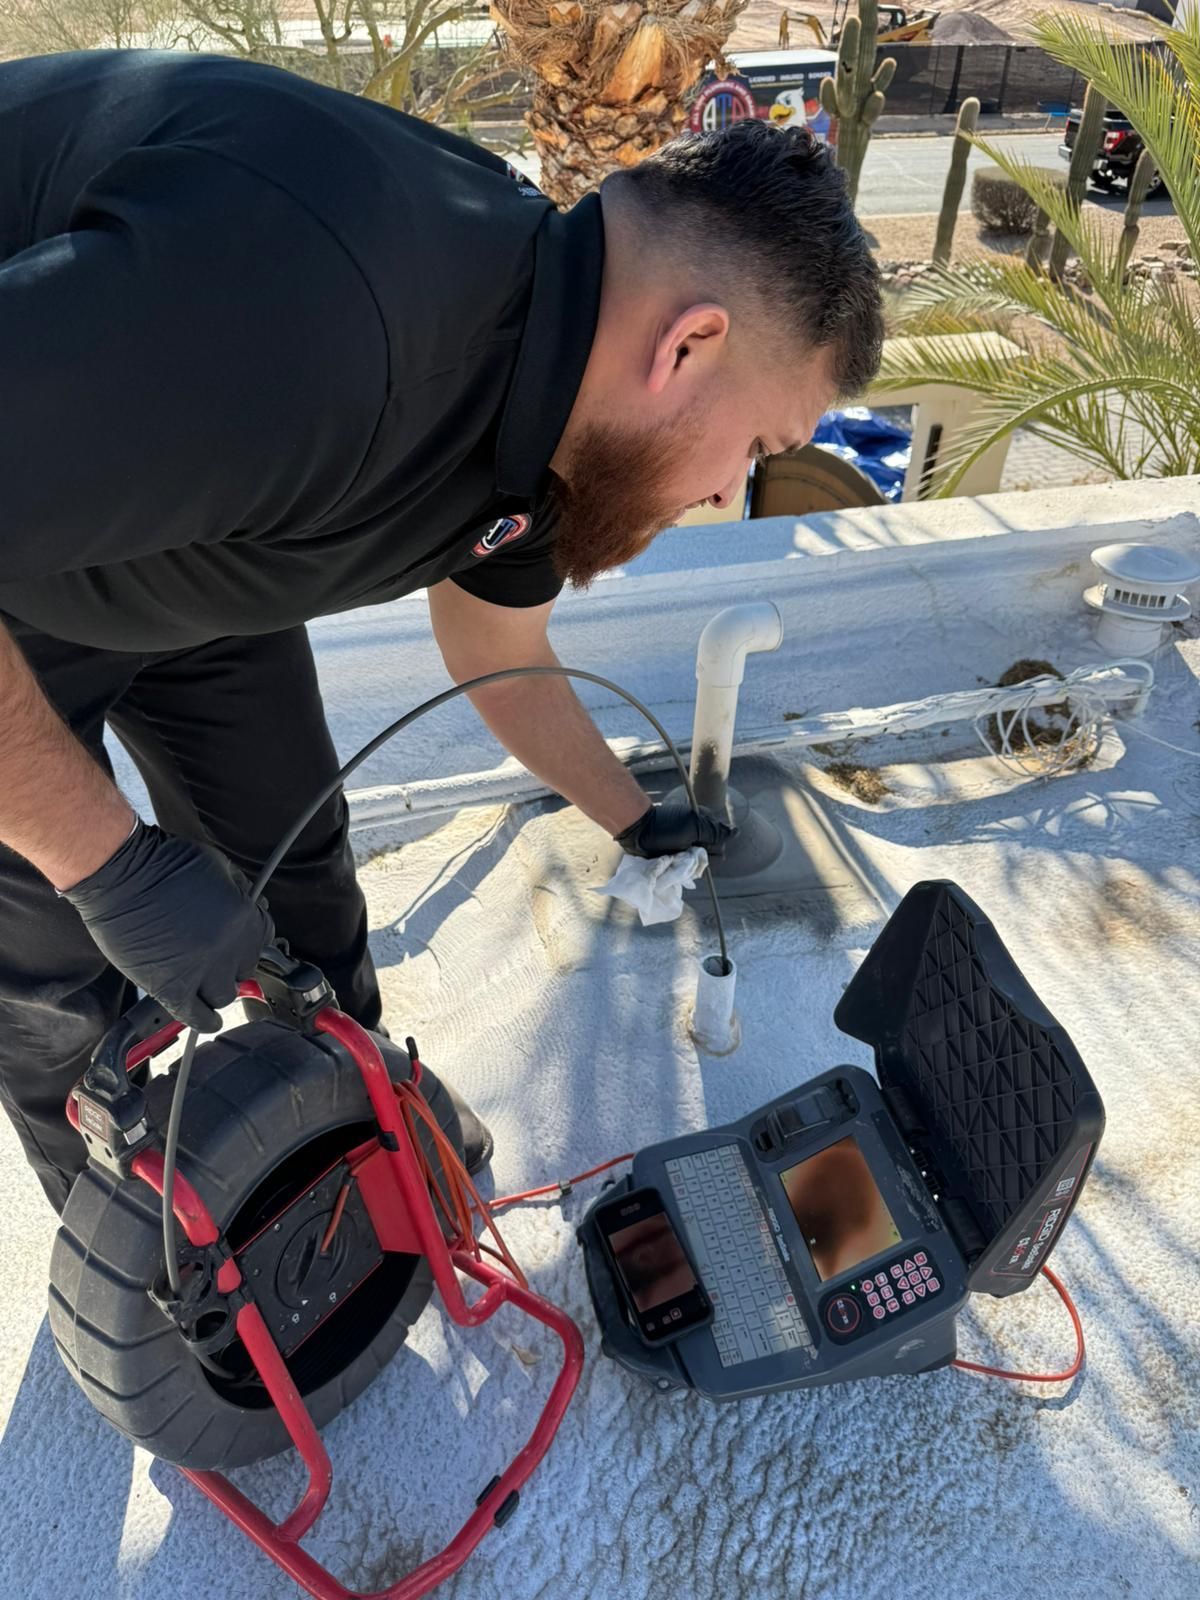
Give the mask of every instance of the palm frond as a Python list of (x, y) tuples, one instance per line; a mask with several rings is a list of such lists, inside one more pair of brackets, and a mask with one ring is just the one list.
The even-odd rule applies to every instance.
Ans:
[(944, 336), (934, 339), (918, 335), (886, 352), (880, 387), (897, 389), (917, 382), (961, 388), (983, 396), (975, 422), (961, 433), (942, 464), (933, 486), (936, 493), (951, 493), (974, 462), (1002, 438), (1024, 427), (1080, 458), (1130, 477), (1139, 466), (1137, 451), (1112, 422), (1132, 407), (1139, 434), (1158, 444), (1165, 436), (1173, 439), (1169, 455), (1171, 474), (1200, 468), (1200, 402), (1191, 376), (1161, 354), (1138, 362), (1114, 343), (1104, 362), (1081, 361), (1075, 350), (1066, 355), (1016, 348), (1011, 342)]
[[(934, 477), (933, 493), (953, 494), (966, 471), (995, 444), (1020, 427), (1078, 459), (1119, 478), (1190, 475), (1200, 471), (1200, 440), (1185, 433), (1168, 453), (1163, 451), (1174, 388), (1158, 391), (1148, 379), (1143, 393), (1123, 397), (1137, 414), (1131, 419), (1085, 407), (1090, 393), (1080, 385), (1071, 390), (1023, 396), (1027, 404), (988, 401), (981, 408), (973, 425), (958, 433)], [(1137, 380), (1130, 375), (1124, 381), (1131, 391)], [(1129, 419), (1138, 424), (1137, 433), (1126, 426)], [(1090, 394), (1102, 394), (1098, 383)], [(1138, 439), (1151, 441), (1148, 445), (1137, 443)]]
[[(1200, 471), (1200, 327), (1192, 288), (1172, 282), (1127, 281), (1117, 239), (1108, 237), (1095, 209), (1076, 205), (1051, 175), (977, 137), (972, 141), (1029, 194), (1073, 247), (1090, 288), (1057, 282), (1019, 258), (962, 263), (925, 274), (906, 296), (906, 313), (885, 350), (880, 388), (942, 384), (978, 395), (973, 422), (959, 433), (939, 465), (932, 488), (943, 495), (953, 492), (972, 465), (1004, 437), (1022, 428), (1088, 464), (1118, 477), (1175, 475)], [(1200, 259), (1200, 13), (1175, 30), (1159, 28), (1162, 44), (1153, 51), (1129, 49), (1093, 23), (1053, 16), (1038, 24), (1039, 40), (1056, 58), (1088, 77), (1138, 131), (1167, 186), (1196, 261)]]
[(1016, 314), (1031, 320), (1101, 362), (1105, 361), (1114, 324), (1104, 305), (1097, 305), (1068, 285), (1059, 285), (1017, 258), (1004, 262), (970, 262), (956, 268), (923, 276), (921, 288), (910, 292), (911, 311), (896, 324), (898, 334), (939, 331), (946, 333), (964, 332), (986, 320), (989, 312), (1000, 313), (1010, 321)]
[(993, 333), (1008, 335), (1017, 309), (1000, 305), (993, 306), (948, 305), (933, 303), (924, 308), (907, 313), (894, 329), (894, 336), (906, 337), (950, 335), (968, 333)]
[(1123, 272), (1118, 239), (1106, 235), (1099, 216), (1093, 211), (1076, 205), (1068, 196), (1064, 186), (1055, 182), (1049, 174), (1023, 157), (1011, 155), (977, 138), (975, 143), (1030, 196), (1067, 240), (1084, 267), (1096, 293), (1114, 317), (1119, 317), (1123, 303)]
[(1196, 71), (1200, 55), (1200, 18), (1193, 14), (1177, 29), (1158, 25), (1162, 49), (1135, 49), (1111, 37), (1100, 24), (1055, 14), (1039, 19), (1034, 30), (1037, 42), (1059, 61), (1086, 76), (1129, 121), (1141, 137), (1167, 187), (1192, 248), (1193, 259), (1200, 260), (1200, 98)]
[(1178, 70), (1187, 86), (1188, 93), (1193, 103), (1200, 102), (1200, 19), (1193, 10), (1185, 18), (1181, 18), (1175, 25), (1158, 24), (1157, 30), (1164, 44), (1177, 63)]

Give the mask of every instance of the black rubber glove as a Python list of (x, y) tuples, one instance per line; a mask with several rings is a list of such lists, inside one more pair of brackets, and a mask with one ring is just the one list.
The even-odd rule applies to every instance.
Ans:
[(274, 929), (264, 901), (250, 901), (246, 879), (221, 854), (209, 847), (164, 833), (161, 829), (140, 822), (132, 835), (102, 867), (63, 894), (78, 911), (96, 944), (111, 963), (182, 1022), (207, 1032), (220, 1027), (216, 1008), (234, 1000), (238, 981), (252, 976), (263, 948), (273, 941)]
[(695, 845), (703, 846), (710, 856), (721, 856), (727, 841), (738, 831), (734, 826), (705, 807), (691, 808), (684, 804), (654, 804), (633, 824), (615, 837), (626, 854), (646, 858), (653, 858), (684, 851)]

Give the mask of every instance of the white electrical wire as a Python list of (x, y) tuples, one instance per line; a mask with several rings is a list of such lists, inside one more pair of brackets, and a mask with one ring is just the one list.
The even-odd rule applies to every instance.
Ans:
[(1137, 734), (1141, 737), (1159, 746), (1195, 760), (1200, 760), (1200, 751), (1180, 746), (1150, 733), (1136, 724), (1128, 723), (1129, 730)]
[[(1138, 658), (1124, 658), (1110, 663), (1080, 667), (1061, 679), (1043, 675), (1013, 685), (1007, 694), (974, 717), (973, 727), (984, 748), (1007, 768), (1023, 776), (1046, 776), (1077, 768), (1095, 756), (1103, 735), (1103, 723), (1111, 716), (1114, 706), (1128, 701), (1140, 708), (1154, 683), (1154, 670), (1147, 660)], [(1111, 683), (1097, 684), (1096, 673), (1118, 669), (1138, 681), (1121, 690)], [(1040, 706), (1058, 719), (1055, 723), (1034, 723), (1030, 716)], [(1047, 704), (1046, 690), (1054, 691), (1054, 703)], [(1140, 732), (1133, 722), (1122, 724)]]

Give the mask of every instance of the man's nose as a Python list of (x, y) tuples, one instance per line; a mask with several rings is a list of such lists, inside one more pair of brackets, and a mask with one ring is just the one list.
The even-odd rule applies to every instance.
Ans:
[(708, 497), (708, 503), (716, 508), (731, 508), (745, 480), (748, 468), (748, 464), (738, 470), (718, 491)]

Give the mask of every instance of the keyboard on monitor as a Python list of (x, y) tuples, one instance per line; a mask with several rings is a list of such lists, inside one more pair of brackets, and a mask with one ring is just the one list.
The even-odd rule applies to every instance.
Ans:
[(714, 1316), (711, 1330), (723, 1368), (796, 1350), (815, 1355), (815, 1348), (778, 1254), (762, 1205), (738, 1145), (731, 1143), (666, 1161), (665, 1167), (690, 1244), (696, 1269), (713, 1304)]

